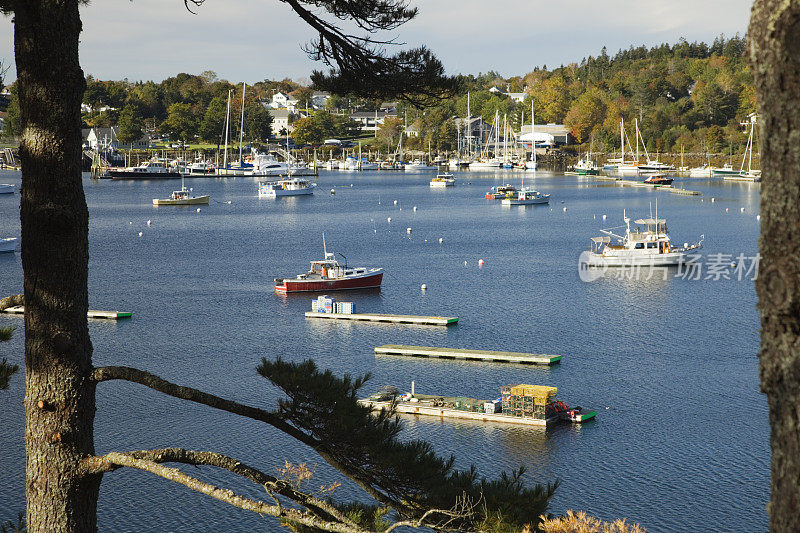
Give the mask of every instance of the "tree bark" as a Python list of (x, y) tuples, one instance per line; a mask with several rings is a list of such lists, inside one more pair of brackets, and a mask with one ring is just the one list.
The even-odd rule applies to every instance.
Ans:
[(100, 475), (86, 476), (81, 472), (81, 459), (94, 454), (93, 429), (95, 406), (95, 384), (90, 377), (92, 348), (87, 327), (88, 293), (88, 212), (81, 180), (81, 127), (80, 106), (86, 82), (78, 60), (78, 40), (81, 29), (77, 0), (19, 0), (11, 3), (14, 13), (15, 47), (22, 132), (20, 155), (22, 166), (21, 212), (22, 240), (22, 262), (24, 273), (26, 391), (25, 395), (27, 468), (26, 477), (28, 532), (91, 532), (96, 530), (96, 509)]
[(761, 127), (762, 195), (760, 251), (762, 257), (756, 285), (762, 326), (760, 358), (761, 387), (768, 400), (771, 431), (771, 500), (769, 506), (770, 529), (774, 532), (800, 532), (800, 397), (800, 200), (800, 72), (800, 0), (757, 0), (753, 6), (749, 30), (750, 60), (758, 99), (759, 123)]

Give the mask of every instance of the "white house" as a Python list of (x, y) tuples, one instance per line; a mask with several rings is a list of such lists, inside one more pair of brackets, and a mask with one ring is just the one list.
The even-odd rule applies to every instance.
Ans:
[(287, 109), (274, 109), (269, 111), (273, 119), (271, 126), (273, 136), (279, 136), (283, 130), (287, 131), (291, 133), (293, 129), (291, 124), (293, 117), (292, 113)]
[(396, 116), (396, 114), (382, 110), (380, 111), (361, 111), (355, 112), (350, 115), (350, 119), (359, 123), (362, 131), (375, 132), (385, 121), (386, 117), (392, 116)]
[(84, 139), (84, 144), (94, 150), (143, 149), (149, 148), (150, 144), (150, 135), (144, 134), (138, 140), (131, 143), (121, 143), (117, 136), (119, 128), (115, 126), (113, 127), (94, 127), (82, 130)]
[(290, 95), (284, 92), (280, 91), (274, 94), (271, 101), (270, 106), (273, 109), (287, 109), (294, 113), (297, 102), (297, 100)]

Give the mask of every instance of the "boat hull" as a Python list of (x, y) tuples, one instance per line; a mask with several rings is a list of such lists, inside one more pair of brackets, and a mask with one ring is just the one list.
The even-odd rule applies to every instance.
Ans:
[(14, 185), (12, 184), (0, 184), (0, 194), (13, 194), (14, 192)]
[(281, 197), (294, 196), (313, 195), (314, 189), (312, 188), (304, 188), (306, 189), (286, 190), (268, 190), (264, 192), (259, 191), (259, 196), (264, 197)]
[(280, 293), (315, 292), (320, 292), (344, 290), (353, 290), (379, 288), (381, 285), (383, 272), (356, 277), (350, 277), (334, 279), (315, 279), (285, 278), (275, 280), (275, 292)]
[(640, 253), (632, 254), (625, 254), (623, 253), (611, 255), (600, 254), (589, 252), (585, 264), (590, 267), (632, 267), (636, 266), (651, 267), (678, 266), (686, 263), (686, 254), (682, 252), (673, 252), (662, 254), (644, 254)]
[(186, 199), (153, 199), (153, 205), (208, 205), (210, 200), (210, 196), (204, 195), (205, 196), (194, 197)]
[(182, 177), (180, 172), (141, 172), (121, 171), (109, 170), (108, 173), (113, 180), (136, 180), (140, 179), (144, 180), (161, 179), (173, 179)]

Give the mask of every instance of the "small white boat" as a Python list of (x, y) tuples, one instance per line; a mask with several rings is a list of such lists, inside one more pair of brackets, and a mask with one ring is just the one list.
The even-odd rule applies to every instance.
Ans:
[(493, 158), (489, 159), (486, 159), (474, 161), (469, 164), (469, 170), (496, 170), (501, 168), (502, 162), (499, 158)]
[(0, 184), (0, 194), (13, 194), (14, 192), (14, 185), (12, 184)]
[(216, 170), (213, 164), (206, 161), (196, 161), (191, 164), (186, 169), (189, 174), (200, 174), (204, 175), (209, 174), (215, 174)]
[(11, 253), (15, 252), (17, 244), (18, 238), (0, 238), (0, 253)]
[(689, 169), (689, 176), (695, 178), (707, 178), (712, 176), (712, 168), (708, 165), (703, 165)]
[(435, 178), (431, 179), (430, 183), (430, 187), (446, 187), (455, 185), (455, 178), (452, 174), (446, 173), (439, 173)]
[(153, 205), (208, 205), (210, 200), (210, 195), (196, 196), (191, 195), (192, 190), (185, 188), (183, 177), (181, 183), (182, 186), (180, 190), (173, 191), (169, 198), (163, 199), (153, 199)]
[(438, 170), (438, 167), (429, 165), (419, 159), (416, 159), (405, 165), (405, 170), (412, 172), (427, 171), (431, 171)]
[[(590, 249), (582, 254), (582, 261), (588, 267), (676, 266), (685, 262), (687, 252), (702, 247), (703, 235), (697, 243), (692, 244), (684, 243), (683, 247), (672, 246), (668, 233), (665, 219), (649, 218), (635, 220), (635, 224), (643, 225), (645, 227), (632, 230), (630, 226), (631, 219), (624, 215), (626, 230), (625, 236), (614, 234), (610, 229), (600, 231), (606, 235), (591, 238), (592, 243)], [(616, 244), (611, 243), (612, 237), (618, 239)]]
[(500, 204), (509, 206), (518, 205), (528, 205), (545, 204), (549, 203), (550, 194), (543, 194), (538, 191), (529, 188), (525, 189), (524, 188), (519, 190), (515, 196), (502, 199)]
[(308, 180), (294, 177), (290, 179), (268, 182), (260, 182), (258, 192), (259, 197), (275, 197), (292, 196), (309, 195), (313, 194), (314, 189), (316, 185)]

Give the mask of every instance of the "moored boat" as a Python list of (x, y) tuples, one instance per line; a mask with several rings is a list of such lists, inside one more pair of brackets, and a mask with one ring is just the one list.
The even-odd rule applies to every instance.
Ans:
[(452, 174), (446, 173), (439, 173), (436, 177), (431, 179), (430, 183), (430, 187), (446, 187), (455, 185), (455, 178)]
[(646, 178), (643, 182), (649, 184), (657, 186), (671, 185), (674, 179), (666, 176), (662, 174), (653, 174)]
[(513, 197), (517, 195), (517, 188), (510, 184), (507, 184), (496, 187), (492, 187), (492, 189), (485, 194), (485, 199), (496, 200), (504, 200), (502, 199)]
[(290, 179), (267, 182), (259, 182), (258, 196), (274, 197), (291, 196), (308, 195), (312, 194), (316, 185), (309, 180), (298, 178), (292, 178)]
[[(702, 247), (703, 235), (697, 243), (691, 244), (685, 243), (683, 247), (673, 246), (668, 233), (665, 219), (653, 218), (638, 219), (633, 222), (643, 226), (632, 230), (630, 225), (631, 219), (624, 215), (626, 230), (625, 235), (618, 235), (609, 230), (599, 230), (606, 235), (591, 238), (591, 249), (584, 252), (581, 259), (582, 264), (591, 267), (669, 266), (675, 266), (685, 263), (687, 252)], [(618, 240), (616, 244), (611, 243), (612, 236)]]
[(14, 185), (12, 184), (0, 184), (0, 194), (13, 194), (14, 192)]
[(348, 266), (346, 257), (343, 266), (335, 258), (335, 254), (327, 252), (324, 245), (324, 260), (311, 261), (311, 268), (307, 273), (298, 275), (294, 278), (276, 278), (274, 284), (274, 290), (278, 293), (313, 292), (378, 288), (382, 285), (383, 268), (352, 267)]
[(541, 193), (533, 189), (527, 188), (523, 188), (518, 191), (515, 196), (507, 197), (501, 200), (502, 205), (507, 205), (511, 206), (516, 205), (528, 205), (545, 204), (549, 203), (549, 199), (550, 195)]
[(210, 200), (210, 195), (196, 196), (191, 195), (191, 190), (186, 188), (182, 177), (180, 190), (173, 191), (169, 198), (163, 199), (153, 199), (153, 205), (208, 205)]
[(181, 173), (177, 171), (170, 171), (161, 161), (147, 161), (135, 167), (119, 168), (110, 168), (106, 171), (111, 178), (116, 180), (129, 179), (164, 179), (181, 178)]

